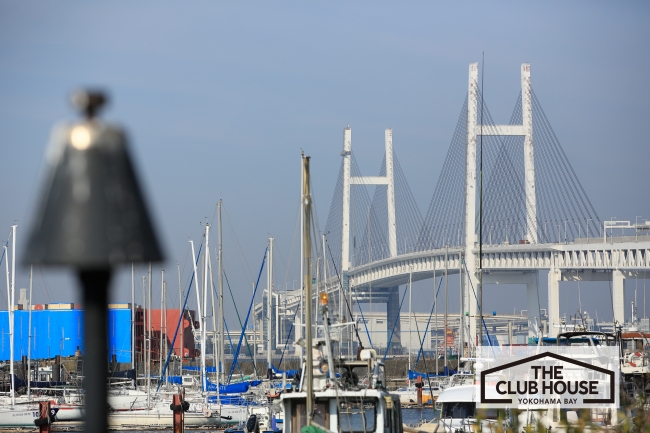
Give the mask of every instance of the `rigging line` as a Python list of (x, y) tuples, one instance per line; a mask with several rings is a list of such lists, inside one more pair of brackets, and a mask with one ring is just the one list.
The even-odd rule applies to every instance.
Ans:
[(233, 236), (237, 246), (238, 247), (238, 251), (240, 255), (238, 258), (242, 261), (242, 258), (250, 277), (249, 282), (253, 282), (253, 274), (247, 261), (242, 248), (231, 221), (226, 207), (222, 203), (222, 208), (226, 216), (232, 236)]
[[(429, 328), (430, 321), (434, 311), (435, 306), (437, 302), (437, 298), (443, 281), (441, 277), (439, 283), (436, 293), (435, 299), (431, 309), (430, 315), (428, 319), (426, 328), (424, 332), (425, 338)], [(415, 362), (416, 367), (419, 360), (419, 358), (422, 353), (421, 349), (417, 355)], [(422, 340), (421, 347), (423, 342)], [(436, 320), (437, 322), (437, 317)]]
[[(237, 316), (239, 323), (241, 328), (244, 329), (236, 303), (226, 274), (225, 269), (223, 273), (230, 293)], [(244, 339), (251, 361), (253, 361), (254, 357), (248, 339), (244, 332)], [(254, 361), (253, 363), (254, 369), (256, 374), (258, 374), (257, 368)], [(225, 316), (223, 319), (225, 324)], [(213, 291), (214, 289), (214, 283), (213, 285)], [(234, 351), (231, 352), (234, 353)]]
[(382, 358), (382, 363), (384, 363), (388, 354), (391, 344), (395, 329), (397, 324), (400, 319), (401, 308), (402, 308), (404, 300), (405, 300), (406, 294), (409, 290), (405, 290), (401, 300), (400, 303), (398, 313), (396, 316), (386, 348), (383, 359)]
[(255, 295), (258, 288), (262, 272), (267, 258), (268, 246), (265, 249), (263, 258), (255, 285), (245, 322), (244, 323), (239, 340), (236, 351), (233, 358), (233, 363), (231, 366), (228, 382), (230, 382), (234, 368), (234, 366), (237, 361), (240, 351), (243, 337), (244, 337), (247, 324), (250, 316), (251, 310), (254, 304)]
[[(162, 379), (165, 375), (174, 349), (175, 344), (179, 331), (180, 326), (184, 319), (184, 313), (186, 308), (189, 295), (191, 290), (191, 286), (193, 282), (195, 277), (195, 273), (193, 271), (192, 275), (185, 298), (176, 328), (165, 362), (161, 377), (158, 382), (156, 392), (158, 392), (162, 383)], [(199, 263), (200, 258), (203, 244), (202, 243), (199, 247), (196, 260), (196, 263)], [(180, 348), (181, 356), (181, 366), (184, 355), (184, 348)], [(204, 350), (203, 346), (200, 350)], [(201, 373), (203, 376), (204, 372)]]
[(368, 326), (363, 313), (357, 294), (356, 289), (352, 286), (352, 290), (355, 296), (357, 303), (366, 332), (367, 336), (368, 337), (370, 346), (374, 349), (374, 347), (369, 333)]
[[(287, 270), (289, 269), (289, 262), (286, 261), (283, 256), (281, 252), (281, 250), (279, 246), (279, 241), (278, 243), (277, 239), (274, 239), (274, 244), (276, 245), (277, 251), (278, 254), (281, 260), (284, 264)], [(274, 252), (276, 252), (276, 249), (274, 249)], [(285, 282), (287, 281), (285, 276)], [(276, 286), (279, 283), (275, 283)], [(278, 291), (277, 288), (276, 291)]]
[[(6, 252), (8, 247), (9, 241), (7, 240), (5, 244), (5, 248), (3, 248), (2, 256), (0, 258), (0, 265), (1, 265), (3, 260), (5, 257), (5, 252)], [(3, 294), (1, 290), (0, 292), (1, 297), (2, 295), (2, 301), (6, 303), (7, 301), (4, 296), (4, 292)], [(32, 302), (31, 299), (30, 302)]]
[[(335, 271), (337, 277), (339, 282), (340, 291), (340, 295), (345, 299), (347, 308), (350, 316), (350, 320), (352, 320), (353, 316), (350, 304), (348, 299), (343, 294), (343, 288), (342, 281), (332, 254), (329, 244), (326, 238), (326, 243)], [(360, 347), (363, 348), (362, 342), (360, 338), (356, 324), (355, 324), (354, 328), (357, 339)]]
[[(468, 281), (470, 284), (471, 289), (472, 287), (472, 292), (474, 296), (478, 306), (480, 307), (476, 293), (472, 282), (470, 276), (466, 263), (464, 263), (465, 270), (468, 277)], [(489, 345), (492, 349), (493, 353), (494, 353), (494, 351), (486, 323), (483, 317), (481, 317), (481, 320), (485, 329), (486, 334), (488, 338), (488, 341)]]
[[(183, 268), (181, 272), (181, 277), (184, 273), (187, 262), (189, 258), (189, 254), (191, 253), (191, 248), (188, 242), (187, 248), (186, 259), (185, 259)], [(180, 288), (176, 288), (176, 295), (180, 291), (179, 297), (182, 298), (183, 292), (182, 294), (182, 289), (179, 287)], [(176, 264), (179, 265), (179, 263)]]
[[(425, 370), (427, 373), (426, 377), (429, 385), (430, 396), (432, 400), (433, 398), (433, 388), (431, 384), (431, 380), (429, 375), (428, 373), (428, 369), (426, 361), (426, 356), (423, 354), (423, 358)], [(418, 339), (420, 343), (420, 351), (423, 353), (423, 342), (422, 344), (423, 339), (421, 339), (419, 328), (419, 326), (416, 319), (415, 321), (417, 333), (418, 333)], [(458, 358), (460, 364), (460, 355)], [(414, 368), (417, 368), (417, 362), (415, 366)], [(447, 367), (445, 364), (445, 369), (446, 371)], [(436, 370), (436, 376), (438, 372)], [(425, 334), (425, 339), (426, 337), (426, 332)], [(446, 334), (445, 337), (446, 339)]]
[(41, 277), (48, 301), (49, 302), (51, 302), (51, 299), (48, 287), (43, 275), (41, 267), (38, 267), (38, 270)]
[(290, 275), (293, 281), (293, 277), (291, 273), (289, 263), (292, 263), (292, 259), (295, 246), (296, 235), (299, 230), (300, 212), (300, 206), (298, 206), (298, 210), (296, 216), (296, 220), (294, 226), (294, 231), (291, 246), (289, 260), (290, 261), (286, 262), (285, 283), (287, 282), (287, 279)]
[[(227, 323), (225, 320), (225, 318), (223, 318), (223, 321), (224, 325), (231, 349), (231, 353), (234, 353), (234, 348), (231, 336), (228, 328)], [(238, 361), (237, 365), (241, 375), (242, 375), (243, 378), (243, 372), (242, 372), (240, 363)], [(256, 373), (257, 375), (257, 370)]]
[(282, 364), (285, 353), (294, 327), (295, 321), (296, 316), (299, 309), (297, 306), (294, 313), (294, 316), (291, 322), (291, 326), (289, 331), (287, 335), (287, 337), (281, 357), (279, 363), (279, 368), (282, 368)]

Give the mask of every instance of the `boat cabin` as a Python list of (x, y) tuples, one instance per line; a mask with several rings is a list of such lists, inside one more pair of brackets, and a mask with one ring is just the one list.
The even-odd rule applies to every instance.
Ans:
[[(351, 433), (370, 433), (374, 432), (393, 433), (402, 433), (401, 406), (399, 396), (389, 394), (386, 390), (385, 366), (376, 360), (376, 353), (369, 349), (361, 352), (360, 360), (347, 363), (340, 361), (336, 364), (339, 380), (328, 377), (325, 371), (319, 367), (325, 359), (314, 357), (315, 367), (313, 371), (313, 412), (312, 423), (315, 427), (332, 431)], [(300, 433), (302, 428), (307, 425), (307, 392), (300, 390), (299, 392), (282, 393), (281, 402), (284, 412), (284, 433)], [(308, 388), (305, 383), (303, 388)]]
[[(383, 389), (365, 389), (361, 391), (345, 391), (338, 389), (330, 389), (314, 393), (314, 408), (313, 423), (319, 427), (334, 431), (352, 433), (369, 433), (373, 432), (402, 433), (401, 405), (398, 396), (391, 395)], [(302, 392), (283, 394), (282, 401), (285, 416), (284, 433), (300, 433), (301, 429), (307, 424), (306, 403), (306, 393)]]

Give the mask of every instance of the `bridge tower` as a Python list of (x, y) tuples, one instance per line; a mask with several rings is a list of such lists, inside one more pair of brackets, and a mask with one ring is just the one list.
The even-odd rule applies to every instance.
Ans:
[(351, 185), (387, 185), (388, 232), (389, 253), (391, 258), (397, 256), (396, 224), (395, 215), (394, 172), (393, 158), (392, 135), (392, 129), (385, 129), (386, 176), (351, 176), (351, 129), (348, 125), (344, 130), (343, 151), (340, 153), (343, 158), (342, 228), (341, 257), (341, 268), (343, 272), (347, 271), (350, 267), (350, 218), (351, 214), (350, 195)]
[[(343, 277), (343, 291), (348, 291), (346, 272), (351, 268), (350, 257), (351, 185), (387, 185), (388, 237), (389, 253), (391, 258), (396, 257), (397, 252), (394, 174), (394, 159), (392, 141), (392, 129), (385, 129), (385, 163), (386, 172), (385, 176), (351, 176), (351, 129), (348, 125), (344, 130), (343, 149), (341, 153), (343, 160), (342, 223), (341, 266)], [(376, 293), (386, 298), (388, 323), (394, 323), (399, 313), (399, 286), (384, 289), (382, 293)], [(397, 324), (392, 341), (397, 345), (401, 344), (399, 320)], [(346, 295), (339, 293), (340, 299)]]
[[(471, 63), (469, 67), (467, 129), (466, 193), (465, 208), (465, 256), (466, 264), (470, 277), (466, 279), (465, 288), (465, 306), (464, 311), (469, 312), (470, 317), (477, 317), (477, 306), (472, 289), (478, 287), (478, 268), (477, 233), (478, 227), (476, 223), (477, 199), (479, 185), (477, 183), (477, 141), (482, 136), (523, 136), (524, 168), (526, 202), (527, 242), (537, 244), (537, 220), (534, 153), (530, 63), (521, 64), (522, 125), (487, 125), (479, 124), (478, 113), (479, 100), (478, 83), (478, 63)], [(537, 277), (533, 280), (524, 276), (521, 282), (527, 285), (529, 312), (529, 330), (533, 330), (535, 317), (539, 325), (539, 308), (531, 310), (535, 303), (531, 296), (537, 296)], [(477, 335), (476, 320), (470, 320), (470, 336)]]

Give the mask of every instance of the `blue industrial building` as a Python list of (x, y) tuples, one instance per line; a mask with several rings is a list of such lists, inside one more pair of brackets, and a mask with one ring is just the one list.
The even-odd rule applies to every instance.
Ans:
[[(77, 349), (84, 353), (83, 335), (84, 331), (83, 322), (84, 311), (80, 309), (45, 309), (32, 311), (31, 359), (49, 359), (59, 355), (64, 357), (74, 356)], [(131, 308), (109, 308), (108, 319), (109, 362), (114, 354), (118, 362), (131, 363)], [(22, 356), (27, 356), (29, 340), (29, 311), (23, 310), (14, 310), (14, 361), (19, 361)], [(8, 361), (10, 357), (8, 311), (0, 311), (0, 360)]]

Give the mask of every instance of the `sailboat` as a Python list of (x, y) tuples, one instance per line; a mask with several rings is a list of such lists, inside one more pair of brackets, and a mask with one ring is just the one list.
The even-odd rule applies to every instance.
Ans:
[(34, 427), (34, 420), (39, 418), (39, 413), (38, 406), (34, 403), (27, 400), (18, 404), (16, 403), (14, 383), (15, 382), (14, 367), (14, 336), (13, 332), (14, 328), (14, 316), (13, 312), (14, 308), (15, 290), (15, 254), (17, 225), (12, 225), (11, 229), (10, 238), (12, 243), (11, 256), (11, 272), (9, 268), (9, 256), (7, 246), (4, 246), (4, 253), (8, 301), (8, 309), (10, 356), (10, 393), (6, 403), (0, 407), (0, 427)]

